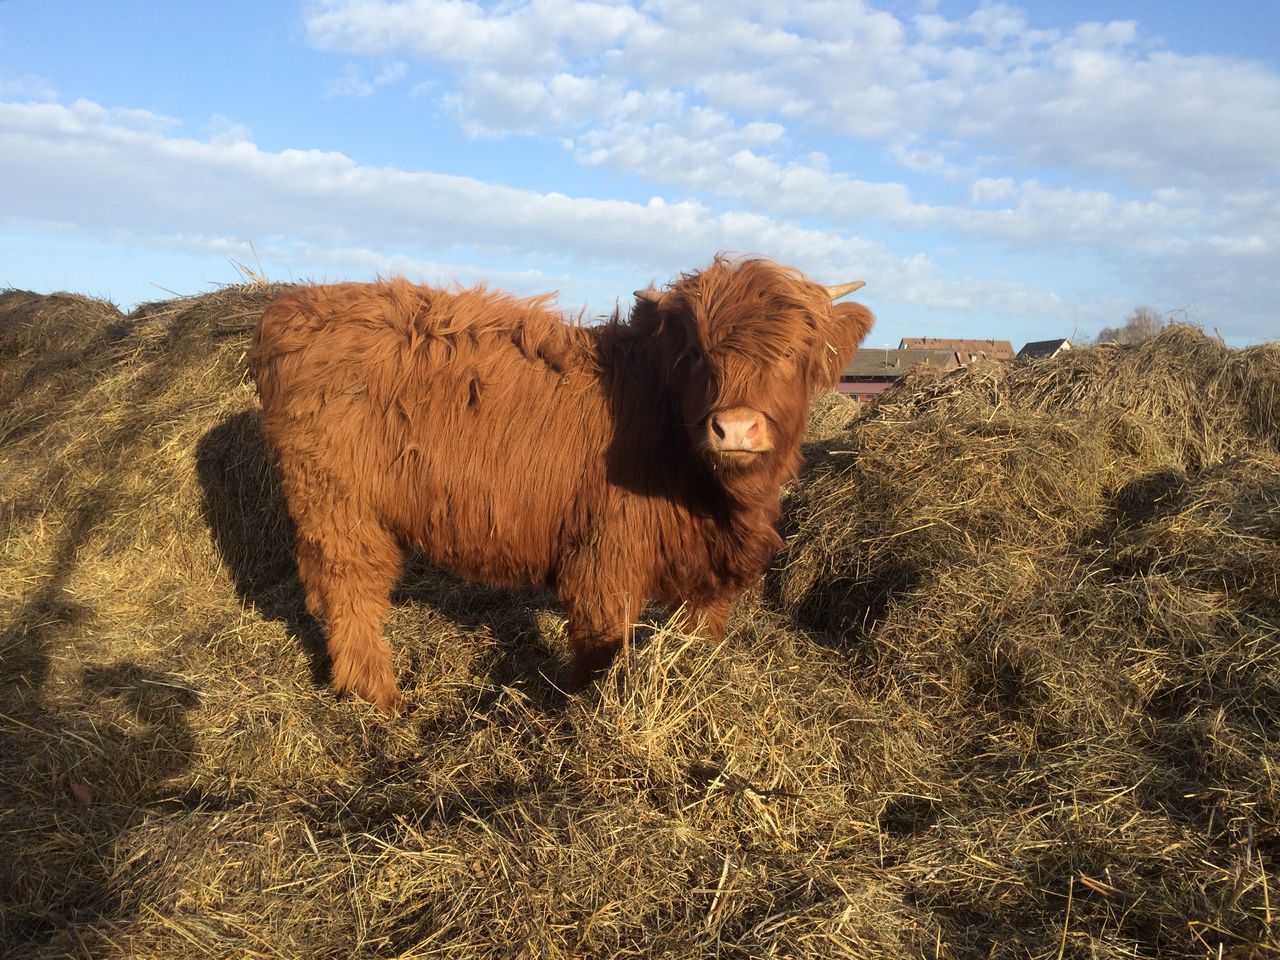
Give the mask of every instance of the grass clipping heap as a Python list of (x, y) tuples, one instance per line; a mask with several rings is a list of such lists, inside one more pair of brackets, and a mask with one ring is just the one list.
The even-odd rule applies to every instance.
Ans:
[(787, 549), (761, 589), (741, 604), (726, 641), (715, 650), (657, 618), (609, 676), (577, 698), (561, 697), (564, 621), (545, 595), (488, 590), (412, 565), (388, 623), (410, 711), (394, 720), (326, 692), (320, 635), (303, 612), (279, 490), (263, 449), (245, 359), (249, 331), (275, 288), (251, 284), (120, 313), (110, 304), (70, 295), (0, 294), (0, 951), (23, 957), (1280, 957), (1280, 345), (1234, 351), (1185, 326), (1138, 346), (1092, 348), (1027, 365), (995, 363), (913, 373), (865, 414), (832, 395), (814, 413), (807, 471), (788, 493)]

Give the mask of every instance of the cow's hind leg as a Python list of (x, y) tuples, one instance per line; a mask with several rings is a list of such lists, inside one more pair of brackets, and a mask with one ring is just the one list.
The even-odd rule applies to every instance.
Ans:
[(332, 666), (332, 686), (336, 692), (350, 692), (391, 712), (401, 705), (389, 647), (382, 634), (391, 591), (402, 574), (403, 551), (392, 535), (370, 520), (341, 529), (305, 530), (298, 524), (298, 568), (306, 593), (307, 609), (324, 624)]

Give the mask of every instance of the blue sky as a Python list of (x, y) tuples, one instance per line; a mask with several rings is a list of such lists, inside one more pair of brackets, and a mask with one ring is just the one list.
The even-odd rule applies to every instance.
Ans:
[(1280, 2), (1045, 1), (1019, 4), (830, 0), (617, 3), (519, 0), (496, 4), (435, 0), (75, 4), (50, 0), (0, 0), (0, 286), (91, 293), (127, 306), (236, 281), (238, 261), (274, 279), (357, 280), (395, 273), (435, 283), (484, 281), (525, 294), (557, 289), (566, 312), (605, 313), (636, 288), (706, 264), (717, 251), (762, 254), (799, 267), (823, 283), (866, 280), (862, 298), (881, 318), (870, 340), (878, 345), (909, 335), (1002, 337), (1016, 341), (1090, 334), (1142, 303), (1195, 320), (1237, 345), (1280, 336)]

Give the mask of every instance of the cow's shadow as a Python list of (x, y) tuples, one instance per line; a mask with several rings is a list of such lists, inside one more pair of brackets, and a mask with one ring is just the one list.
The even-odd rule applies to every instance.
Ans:
[(285, 508), (282, 491), (254, 411), (245, 411), (224, 420), (201, 436), (196, 449), (197, 474), (202, 492), (202, 508), (213, 540), (240, 600), (255, 607), (264, 618), (281, 621), (306, 654), (316, 683), (328, 682), (329, 670), (323, 635), (318, 624), (307, 614), (293, 553), (293, 528)]
[[(307, 611), (294, 557), (294, 539), (279, 480), (255, 411), (246, 411), (229, 417), (202, 435), (196, 450), (197, 475), (203, 492), (203, 511), (215, 544), (241, 601), (254, 607), (265, 618), (281, 622), (306, 655), (314, 683), (327, 686), (331, 673), (322, 628)], [(496, 640), (496, 656), (489, 659), (485, 669), (490, 686), (499, 687), (518, 681), (535, 699), (551, 704), (560, 702), (568, 668), (543, 644), (537, 613), (556, 606), (550, 596), (536, 591), (509, 592), (465, 581), (432, 568), (419, 557), (410, 555), (402, 581), (391, 597), (394, 605), (415, 604), (428, 605), (466, 632), (485, 632)]]

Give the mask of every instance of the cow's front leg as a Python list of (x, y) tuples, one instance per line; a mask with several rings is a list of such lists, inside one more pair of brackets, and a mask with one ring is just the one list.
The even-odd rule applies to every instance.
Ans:
[(692, 631), (716, 643), (724, 637), (728, 620), (732, 611), (735, 597), (721, 597), (708, 601), (697, 602), (686, 600), (685, 605)]
[(569, 645), (572, 659), (569, 686), (570, 691), (580, 690), (607, 670), (630, 635), (642, 603), (637, 591), (629, 585), (620, 585), (616, 579), (603, 577), (599, 568), (591, 569), (584, 564), (582, 568), (562, 571), (559, 594), (568, 614)]
[(571, 692), (580, 690), (606, 672), (630, 635), (633, 619), (627, 615), (627, 604), (623, 602), (607, 602), (595, 607), (575, 603), (569, 605), (569, 641), (572, 660), (568, 685)]
[[(299, 576), (305, 590), (307, 610), (323, 624), (332, 666), (332, 686), (337, 693), (348, 692), (375, 704), (386, 712), (396, 712), (402, 704), (389, 646), (383, 636), (383, 624), (392, 590), (402, 571), (403, 552), (394, 536), (372, 519), (366, 519), (347, 501), (336, 499), (307, 502), (287, 473), (285, 488), (297, 528), (297, 562)], [(348, 530), (359, 530), (359, 536), (349, 535)]]

